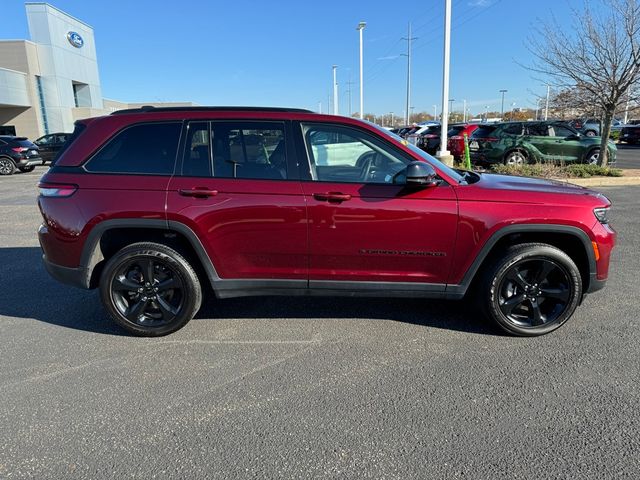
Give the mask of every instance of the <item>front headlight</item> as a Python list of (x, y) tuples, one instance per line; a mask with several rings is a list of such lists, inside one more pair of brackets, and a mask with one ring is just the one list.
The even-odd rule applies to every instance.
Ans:
[(610, 207), (604, 207), (600, 208), (597, 208), (593, 210), (595, 216), (600, 223), (604, 224), (608, 224), (609, 222), (609, 215)]

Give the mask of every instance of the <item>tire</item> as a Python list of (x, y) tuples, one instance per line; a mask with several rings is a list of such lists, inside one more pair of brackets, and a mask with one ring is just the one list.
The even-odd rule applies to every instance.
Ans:
[(510, 246), (503, 256), (496, 259), (488, 265), (479, 284), (478, 299), (481, 308), (488, 317), (507, 333), (518, 336), (539, 336), (553, 331), (565, 324), (574, 313), (582, 296), (582, 279), (578, 268), (570, 257), (561, 250), (548, 244), (536, 243), (528, 243)]
[(593, 137), (597, 136), (597, 132), (592, 130), (589, 130), (585, 132), (585, 136), (589, 137)]
[(504, 165), (523, 165), (528, 163), (528, 155), (524, 151), (520, 150), (514, 150), (507, 153), (504, 158)]
[(129, 332), (138, 336), (153, 337), (167, 335), (180, 329), (190, 321), (200, 308), (202, 301), (202, 290), (197, 274), (187, 260), (176, 251), (162, 244), (146, 242), (129, 245), (117, 252), (106, 264), (101, 275), (99, 289), (102, 303), (113, 320)]
[(584, 158), (584, 163), (597, 165), (599, 158), (600, 152), (600, 148), (594, 148), (587, 153)]
[(23, 167), (19, 167), (19, 169), (21, 172), (26, 173), (32, 172), (35, 168), (36, 167), (32, 165), (32, 166)]
[(15, 165), (13, 161), (9, 158), (5, 157), (1, 157), (0, 160), (0, 175), (10, 175), (14, 173), (15, 169)]

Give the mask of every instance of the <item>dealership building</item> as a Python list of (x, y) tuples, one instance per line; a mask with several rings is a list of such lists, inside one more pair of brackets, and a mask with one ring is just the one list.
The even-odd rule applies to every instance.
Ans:
[(49, 133), (73, 131), (74, 122), (79, 119), (107, 114), (116, 110), (144, 105), (169, 106), (191, 106), (190, 102), (160, 103), (156, 102), (128, 103), (104, 99), (102, 93), (93, 27), (46, 3), (26, 3), (26, 9), (30, 40), (0, 39), (0, 134), (18, 135), (34, 139)]

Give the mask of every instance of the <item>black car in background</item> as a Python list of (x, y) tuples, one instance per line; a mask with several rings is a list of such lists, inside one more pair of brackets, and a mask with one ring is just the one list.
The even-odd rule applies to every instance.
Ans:
[(620, 137), (620, 141), (629, 144), (634, 145), (640, 143), (640, 125), (630, 125), (623, 128), (622, 129)]
[(33, 142), (38, 146), (43, 165), (47, 162), (52, 162), (67, 140), (72, 135), (69, 133), (53, 133), (40, 137)]
[(42, 165), (42, 160), (37, 146), (25, 137), (5, 136), (0, 136), (0, 175), (11, 175), (18, 169), (23, 172), (30, 172), (38, 165)]
[(441, 129), (441, 125), (430, 125), (425, 128), (423, 128), (416, 141), (416, 146), (420, 148), (433, 156), (436, 153), (440, 145)]

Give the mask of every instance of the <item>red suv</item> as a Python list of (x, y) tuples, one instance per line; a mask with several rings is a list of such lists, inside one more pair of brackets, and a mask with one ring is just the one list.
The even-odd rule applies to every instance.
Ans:
[(616, 234), (608, 224), (609, 199), (585, 188), (552, 181), (460, 171), (446, 167), (413, 145), (405, 145), (376, 125), (350, 118), (315, 114), (302, 110), (267, 108), (141, 108), (80, 121), (52, 168), (41, 178), (38, 202), (44, 221), (38, 232), (46, 268), (57, 280), (86, 289), (99, 288), (103, 304), (115, 321), (136, 335), (155, 336), (167, 334), (184, 326), (200, 308), (204, 288), (211, 288), (218, 298), (263, 295), (326, 295), (408, 297), (457, 299), (473, 297), (487, 315), (506, 331), (518, 335), (540, 335), (558, 328), (570, 318), (585, 294), (604, 287)]

